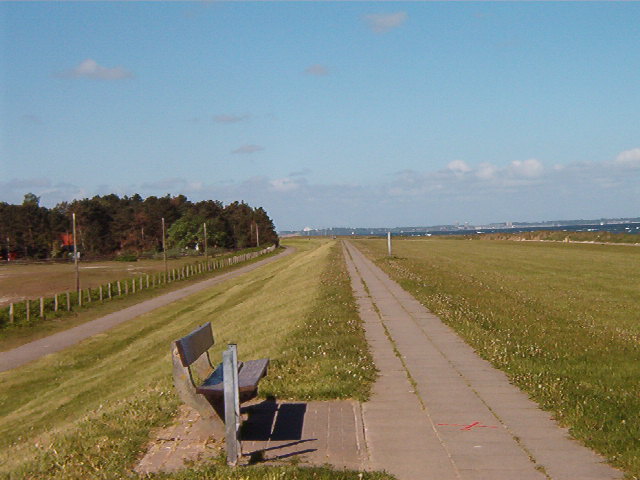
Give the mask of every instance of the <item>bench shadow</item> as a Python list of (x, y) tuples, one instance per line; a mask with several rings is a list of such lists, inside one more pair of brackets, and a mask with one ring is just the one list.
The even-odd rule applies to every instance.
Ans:
[[(278, 404), (274, 398), (270, 397), (262, 402), (241, 408), (241, 412), (247, 415), (247, 419), (243, 422), (240, 432), (241, 440), (247, 442), (287, 442), (245, 453), (244, 456), (249, 456), (249, 463), (279, 460), (313, 452), (316, 448), (311, 448), (293, 451), (289, 451), (292, 447), (316, 440), (315, 438), (302, 439), (304, 419), (307, 408), (307, 403), (286, 403)], [(277, 451), (287, 449), (287, 452), (277, 456)], [(267, 452), (275, 453), (275, 456), (265, 457)]]

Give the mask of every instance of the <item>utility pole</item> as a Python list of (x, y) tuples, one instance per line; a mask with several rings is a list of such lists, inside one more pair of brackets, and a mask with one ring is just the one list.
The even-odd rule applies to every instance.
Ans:
[(205, 262), (208, 258), (207, 241), (207, 231), (206, 222), (203, 223), (204, 235), (204, 246)]
[(167, 259), (166, 248), (165, 227), (165, 220), (163, 216), (162, 218), (162, 239), (163, 253), (165, 272), (165, 284), (168, 280), (168, 272)]
[(259, 240), (259, 228), (257, 222), (256, 223), (256, 239), (257, 247), (261, 246), (260, 245)]
[(72, 213), (73, 232), (74, 252), (75, 275), (76, 285), (76, 291), (80, 296), (80, 285), (78, 257), (77, 243), (76, 230), (76, 214)]

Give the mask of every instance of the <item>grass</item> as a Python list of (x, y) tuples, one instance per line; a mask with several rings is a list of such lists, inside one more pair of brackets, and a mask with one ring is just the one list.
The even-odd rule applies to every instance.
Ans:
[[(101, 317), (108, 314), (190, 285), (258, 261), (274, 254), (270, 253), (258, 258), (201, 274), (166, 284), (157, 284), (155, 288), (139, 290), (134, 294), (119, 296), (115, 295), (112, 299), (101, 303), (96, 300), (90, 303), (85, 302), (82, 307), (74, 306), (72, 311), (68, 312), (61, 310), (55, 314), (48, 312), (45, 319), (41, 319), (34, 315), (28, 324), (25, 320), (17, 321), (11, 325), (5, 323), (0, 326), (0, 352), (8, 350), (55, 333)], [(245, 253), (251, 250), (243, 250), (237, 254)]]
[(394, 242), (394, 257), (386, 258), (386, 242), (382, 240), (359, 240), (355, 243), (407, 290), (458, 332), (484, 357), (508, 374), (513, 382), (525, 391), (545, 409), (553, 412), (560, 423), (569, 426), (573, 435), (626, 471), (629, 478), (640, 478), (640, 309), (640, 249), (624, 246), (495, 241), (491, 242), (431, 240), (402, 240)]
[[(362, 328), (354, 321), (350, 292), (337, 242), (313, 240), (292, 242), (298, 250), (295, 254), (114, 328), (66, 350), (0, 375), (0, 477), (16, 479), (138, 478), (131, 469), (144, 450), (151, 429), (171, 423), (179, 404), (171, 380), (170, 343), (206, 321), (212, 321), (216, 342), (211, 357), (219, 359), (226, 343), (238, 342), (240, 359), (270, 357), (274, 362), (262, 390), (277, 397), (332, 398), (366, 398), (372, 378), (361, 373), (374, 370), (370, 357), (362, 352)], [(336, 477), (327, 470), (249, 468), (234, 474), (215, 463), (197, 467), (180, 474), (175, 478), (349, 478), (361, 478), (352, 472)], [(328, 363), (309, 375), (319, 355), (308, 355), (325, 345), (338, 345), (341, 349), (325, 349), (322, 358)], [(318, 321), (316, 314), (332, 300), (341, 299), (325, 315), (327, 322)], [(364, 478), (389, 478), (366, 473)], [(294, 342), (305, 343), (298, 349), (291, 348)], [(351, 335), (349, 342), (335, 336)]]
[(640, 236), (636, 233), (614, 233), (606, 231), (598, 231), (592, 232), (584, 231), (580, 232), (572, 231), (544, 230), (537, 230), (526, 232), (510, 233), (506, 232), (481, 234), (458, 236), (447, 236), (446, 239), (463, 239), (483, 240), (546, 241), (561, 241), (603, 243), (640, 244)]
[[(75, 268), (73, 262), (65, 263), (49, 263), (15, 264), (3, 262), (0, 266), (0, 305), (6, 305), (10, 302), (17, 302), (27, 298), (32, 299), (50, 296), (67, 291), (75, 291)], [(162, 260), (149, 260), (132, 262), (112, 261), (96, 261), (80, 262), (80, 275), (82, 288), (94, 288), (112, 281), (135, 278), (142, 274), (148, 274), (164, 272), (164, 264)], [(192, 264), (196, 259), (192, 257), (185, 257), (176, 259), (168, 259), (168, 268), (180, 268), (185, 265)], [(205, 257), (198, 257), (197, 260), (203, 260)]]
[[(22, 263), (0, 262), (0, 306), (7, 305), (11, 302), (18, 302), (25, 299), (36, 299), (42, 296), (48, 297), (68, 291), (75, 291), (75, 267), (72, 261), (65, 263), (55, 263), (37, 262), (26, 264)], [(96, 288), (109, 282), (120, 280), (136, 278), (142, 275), (164, 272), (164, 262), (160, 259), (142, 259), (134, 262), (112, 261), (81, 261), (79, 266), (81, 283), (81, 288)], [(204, 262), (205, 256), (188, 256), (167, 259), (168, 269), (179, 268), (199, 262)], [(237, 252), (233, 252), (208, 258), (213, 259), (223, 258), (252, 251), (260, 250), (254, 247)]]

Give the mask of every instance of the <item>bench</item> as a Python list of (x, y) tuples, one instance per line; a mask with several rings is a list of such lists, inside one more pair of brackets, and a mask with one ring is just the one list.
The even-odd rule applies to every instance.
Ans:
[[(237, 361), (237, 346), (231, 343), (223, 354), (223, 362), (214, 367), (208, 351), (214, 344), (214, 340), (211, 323), (207, 323), (172, 343), (173, 376), (175, 388), (184, 403), (196, 409), (204, 419), (213, 420), (207, 425), (212, 429), (212, 433), (218, 437), (224, 432), (227, 442), (227, 455), (229, 463), (234, 464), (240, 454), (238, 435), (240, 421), (239, 404), (256, 397), (260, 380), (267, 374), (269, 359), (263, 359), (241, 362)], [(217, 422), (214, 417), (218, 418), (222, 423)]]

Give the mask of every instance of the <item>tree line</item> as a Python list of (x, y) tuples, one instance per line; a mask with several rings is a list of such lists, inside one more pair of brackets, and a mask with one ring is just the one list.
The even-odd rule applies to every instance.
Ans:
[(3, 259), (22, 257), (37, 259), (64, 258), (73, 251), (72, 214), (76, 213), (76, 230), (78, 249), (82, 255), (95, 258), (131, 254), (139, 255), (156, 253), (162, 251), (162, 227), (161, 218), (165, 218), (167, 248), (190, 249), (203, 248), (205, 224), (208, 248), (240, 249), (277, 242), (278, 238), (272, 221), (262, 207), (254, 208), (243, 202), (235, 202), (225, 205), (215, 199), (192, 203), (184, 195), (142, 198), (139, 194), (121, 197), (113, 194), (60, 203), (52, 208), (41, 206), (39, 197), (29, 192), (20, 206), (0, 201), (0, 255)]

